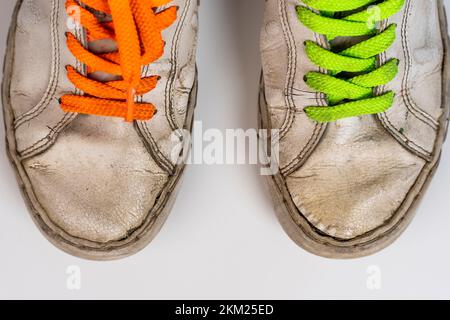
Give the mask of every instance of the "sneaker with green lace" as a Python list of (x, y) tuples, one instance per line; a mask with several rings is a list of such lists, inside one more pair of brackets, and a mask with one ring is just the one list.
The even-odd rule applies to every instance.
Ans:
[[(402, 233), (412, 218), (419, 202), (438, 164), (446, 131), (449, 110), (448, 97), (448, 37), (443, 1), (389, 0), (267, 0), (261, 40), (263, 71), (260, 100), (261, 126), (279, 134), (277, 172), (269, 179), (279, 218), (286, 231), (297, 244), (318, 255), (336, 258), (350, 258), (371, 254), (387, 246)], [(273, 140), (267, 153), (273, 155), (275, 148)]]

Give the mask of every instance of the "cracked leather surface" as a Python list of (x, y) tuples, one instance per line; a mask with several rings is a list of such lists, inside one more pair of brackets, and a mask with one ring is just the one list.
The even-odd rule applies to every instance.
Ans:
[[(64, 35), (67, 30), (67, 17), (64, 6), (65, 0), (24, 0), (18, 14), (16, 31), (14, 35), (15, 48), (10, 91), (11, 105), (14, 115), (17, 153), (30, 180), (36, 198), (50, 220), (70, 236), (100, 243), (123, 240), (128, 234), (141, 225), (154, 206), (175, 167), (169, 156), (172, 145), (170, 138), (173, 130), (184, 127), (190, 94), (195, 80), (195, 54), (197, 35), (197, 0), (174, 0), (169, 5), (179, 6), (177, 21), (162, 34), (166, 43), (164, 56), (155, 63), (142, 69), (145, 75), (156, 74), (162, 77), (156, 89), (141, 98), (146, 101), (153, 103), (159, 111), (153, 120), (136, 124), (127, 123), (120, 119), (82, 115), (66, 114), (58, 106), (58, 97), (74, 89), (65, 76), (65, 65), (79, 66), (67, 48)], [(78, 37), (82, 38), (82, 29), (73, 31)]]
[(321, 94), (313, 93), (304, 82), (302, 77), (309, 71), (318, 71), (306, 56), (303, 44), (305, 40), (312, 40), (324, 46), (324, 39), (303, 26), (296, 16), (296, 7), (301, 3), (296, 0), (267, 0), (261, 39), (265, 95), (272, 128), (281, 130), (279, 166), (289, 193), (299, 212), (323, 235), (344, 240), (350, 240), (374, 230), (387, 222), (395, 213), (413, 187), (418, 177), (441, 146), (435, 146), (440, 128), (439, 121), (442, 115), (442, 97), (444, 49), (438, 14), (439, 1), (406, 1), (404, 9), (382, 25), (397, 23), (397, 39), (394, 45), (380, 57), (380, 62), (394, 57), (400, 59), (400, 72), (394, 81), (379, 91), (394, 90), (396, 97), (393, 107), (384, 114), (346, 119), (323, 126), (308, 119), (303, 110), (306, 106), (326, 104)]

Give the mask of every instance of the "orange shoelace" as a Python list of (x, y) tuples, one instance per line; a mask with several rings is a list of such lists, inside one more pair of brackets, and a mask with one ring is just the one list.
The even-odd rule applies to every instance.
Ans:
[(77, 95), (71, 94), (62, 96), (60, 100), (61, 108), (66, 112), (88, 114), (101, 116), (122, 117), (127, 121), (151, 119), (156, 112), (154, 104), (136, 102), (136, 96), (142, 95), (154, 89), (158, 83), (159, 76), (141, 77), (141, 68), (157, 60), (163, 55), (165, 43), (162, 36), (162, 31), (174, 23), (177, 17), (177, 7), (172, 6), (155, 14), (155, 9), (170, 2), (172, 0), (82, 0), (84, 5), (94, 10), (105, 14), (111, 17), (110, 22), (102, 22), (89, 10), (80, 6), (76, 0), (66, 0), (66, 6), (68, 12), (76, 12), (78, 22), (86, 29), (88, 41), (107, 40), (114, 40), (117, 46), (117, 51), (101, 54), (95, 54), (84, 47), (72, 33), (67, 33), (67, 46), (73, 55), (88, 68), (88, 74), (99, 71), (120, 77), (119, 80), (104, 82), (98, 81), (81, 74), (73, 66), (67, 66), (67, 73), (69, 80), (85, 95)]

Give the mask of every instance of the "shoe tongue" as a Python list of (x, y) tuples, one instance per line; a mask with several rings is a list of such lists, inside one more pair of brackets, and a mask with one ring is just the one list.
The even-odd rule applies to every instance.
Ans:
[[(111, 39), (106, 39), (102, 40), (97, 40), (88, 42), (88, 48), (90, 52), (100, 55), (106, 53), (114, 52), (118, 50), (117, 45), (115, 41)], [(88, 77), (97, 81), (104, 82), (112, 81), (121, 79), (121, 77), (104, 72), (100, 71), (95, 71), (97, 72), (89, 73)], [(109, 22), (112, 20), (110, 15), (104, 13), (96, 10), (87, 6), (84, 7), (90, 12), (101, 22)]]
[[(94, 53), (99, 54), (112, 52), (117, 50), (117, 44), (112, 40), (99, 40), (93, 41), (88, 43), (89, 50)], [(111, 74), (101, 71), (95, 71), (97, 72), (89, 73), (88, 77), (97, 81), (104, 82), (119, 80), (123, 79), (119, 76)]]
[(353, 36), (351, 37), (337, 37), (330, 41), (331, 48), (333, 52), (337, 53), (364, 41), (370, 38), (369, 36)]

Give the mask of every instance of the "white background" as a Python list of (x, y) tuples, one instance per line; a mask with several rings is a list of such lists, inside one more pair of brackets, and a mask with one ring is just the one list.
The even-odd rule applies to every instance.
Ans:
[[(283, 232), (274, 215), (271, 202), (256, 166), (205, 166), (193, 165), (188, 168), (180, 194), (170, 217), (158, 237), (142, 252), (124, 260), (104, 263), (85, 261), (70, 256), (54, 248), (40, 233), (31, 220), (21, 196), (12, 170), (4, 152), (4, 134), (2, 129), (0, 164), (0, 298), (34, 298), (91, 299), (98, 298), (199, 299), (235, 298), (240, 299), (366, 298), (450, 298), (450, 254), (449, 243), (450, 217), (450, 146), (446, 145), (441, 165), (412, 225), (394, 245), (371, 257), (350, 261), (334, 261), (314, 256), (297, 247)], [(259, 32), (264, 4), (263, 0), (203, 0), (200, 11), (201, 32), (198, 59), (200, 74), (200, 93), (196, 119), (202, 121), (204, 128), (255, 128), (257, 124), (257, 99), (260, 70), (259, 51)], [(0, 57), (4, 54), (7, 32), (15, 0), (2, 0), (0, 16)], [(81, 269), (81, 290), (67, 289), (67, 268), (74, 265)], [(367, 285), (372, 265), (380, 272), (381, 286), (380, 290), (371, 290)]]

